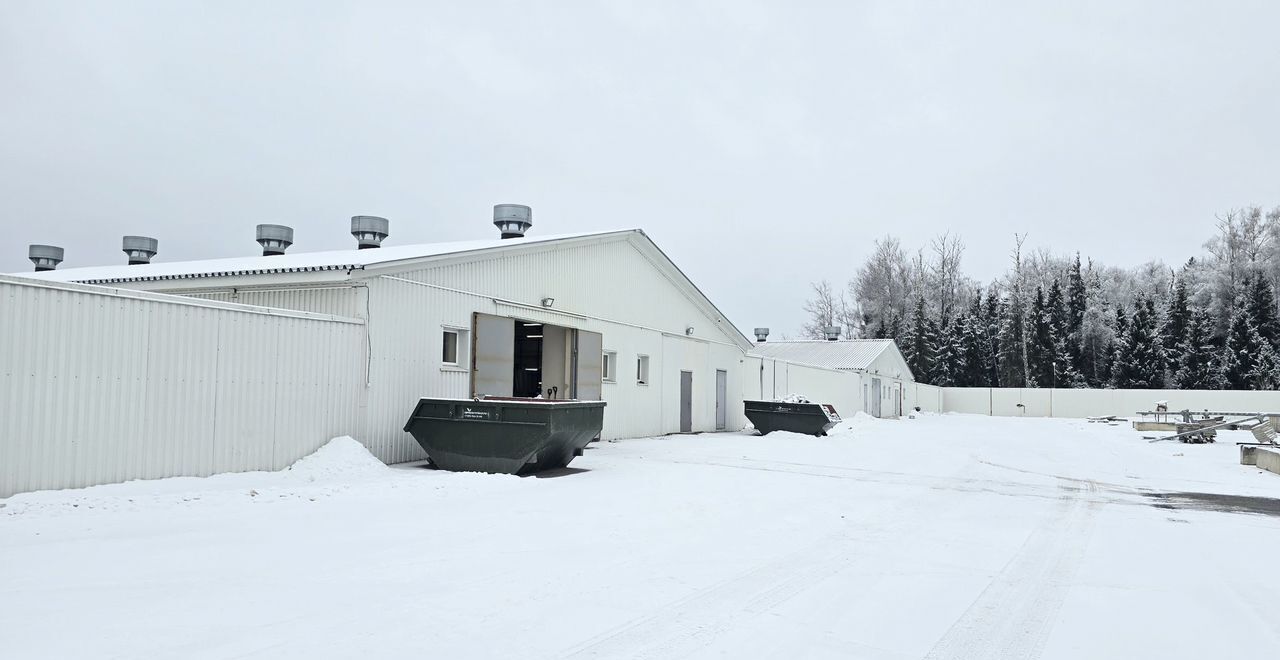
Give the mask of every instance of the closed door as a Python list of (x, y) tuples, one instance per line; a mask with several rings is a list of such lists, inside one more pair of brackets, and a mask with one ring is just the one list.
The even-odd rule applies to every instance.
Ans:
[(692, 432), (692, 391), (693, 393), (692, 381), (693, 373), (688, 371), (681, 371), (680, 376), (680, 432), (685, 433)]
[(873, 394), (871, 402), (871, 410), (869, 411), (872, 416), (877, 418), (881, 417), (881, 403), (883, 398), (881, 380), (874, 377), (871, 381), (871, 389)]
[(727, 426), (727, 372), (723, 370), (716, 370), (716, 430), (724, 430)]

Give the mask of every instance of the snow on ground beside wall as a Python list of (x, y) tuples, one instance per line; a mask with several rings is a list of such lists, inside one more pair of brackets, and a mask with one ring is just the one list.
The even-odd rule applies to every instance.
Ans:
[(933, 415), (891, 422), (857, 414), (824, 439), (791, 434), (674, 436), (593, 445), (571, 468), (549, 479), (450, 473), (376, 463), (355, 441), (339, 439), (285, 471), (173, 479), (15, 496), (0, 502), (0, 645), (4, 657), (81, 658), (134, 657), (230, 658), (461, 657), (1272, 658), (1280, 656), (1279, 589), (1263, 563), (1280, 545), (1280, 516), (1221, 512), (1154, 496), (1170, 490), (1280, 497), (1280, 476), (1239, 465), (1235, 442), (1249, 434), (1224, 433), (1217, 445), (1150, 444), (1130, 429), (1081, 421)]

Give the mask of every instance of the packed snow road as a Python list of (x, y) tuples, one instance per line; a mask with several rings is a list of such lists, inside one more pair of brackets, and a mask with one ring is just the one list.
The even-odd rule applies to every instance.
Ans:
[[(1149, 444), (1129, 428), (1063, 420), (997, 419), (946, 414), (896, 422), (857, 417), (822, 439), (788, 434), (681, 436), (596, 444), (569, 469), (547, 479), (453, 473), (379, 465), (355, 442), (338, 440), (284, 472), (169, 480), (20, 495), (0, 503), (0, 656), (18, 658), (488, 658), (702, 657), (917, 658), (1280, 658), (1280, 588), (1270, 574), (1280, 543), (1280, 517), (1267, 515), (1269, 498), (1280, 497), (1280, 476), (1239, 466), (1231, 432), (1216, 445)], [(1236, 512), (1213, 510), (1213, 501), (1174, 493), (1235, 494)]]

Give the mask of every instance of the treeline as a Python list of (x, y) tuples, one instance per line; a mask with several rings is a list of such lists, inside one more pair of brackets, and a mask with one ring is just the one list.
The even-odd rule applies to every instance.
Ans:
[(1217, 234), (1204, 244), (1205, 252), (1172, 269), (1158, 260), (1133, 269), (1106, 267), (1085, 258), (1024, 251), (1024, 236), (1016, 236), (1008, 271), (985, 286), (962, 274), (963, 245), (958, 237), (943, 235), (910, 257), (892, 236), (879, 240), (871, 257), (840, 292), (826, 282), (816, 283), (804, 309), (811, 315), (803, 334), (820, 339), (824, 325), (841, 325), (846, 337), (895, 338), (919, 382), (950, 386), (1224, 389), (1275, 389), (1280, 382), (1280, 305), (1275, 284), (1280, 277), (1280, 206), (1268, 211), (1253, 207), (1232, 211), (1217, 219)]

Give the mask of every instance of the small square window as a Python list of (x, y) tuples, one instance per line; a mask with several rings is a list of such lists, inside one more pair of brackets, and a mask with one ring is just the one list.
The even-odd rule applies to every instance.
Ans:
[(442, 362), (447, 365), (459, 366), (459, 353), (458, 349), (459, 343), (459, 332), (452, 330), (443, 330)]
[(649, 356), (645, 355), (640, 355), (637, 357), (636, 376), (636, 380), (638, 384), (645, 385), (649, 384)]
[(617, 354), (615, 351), (604, 351), (602, 361), (602, 380), (605, 382), (616, 382)]

